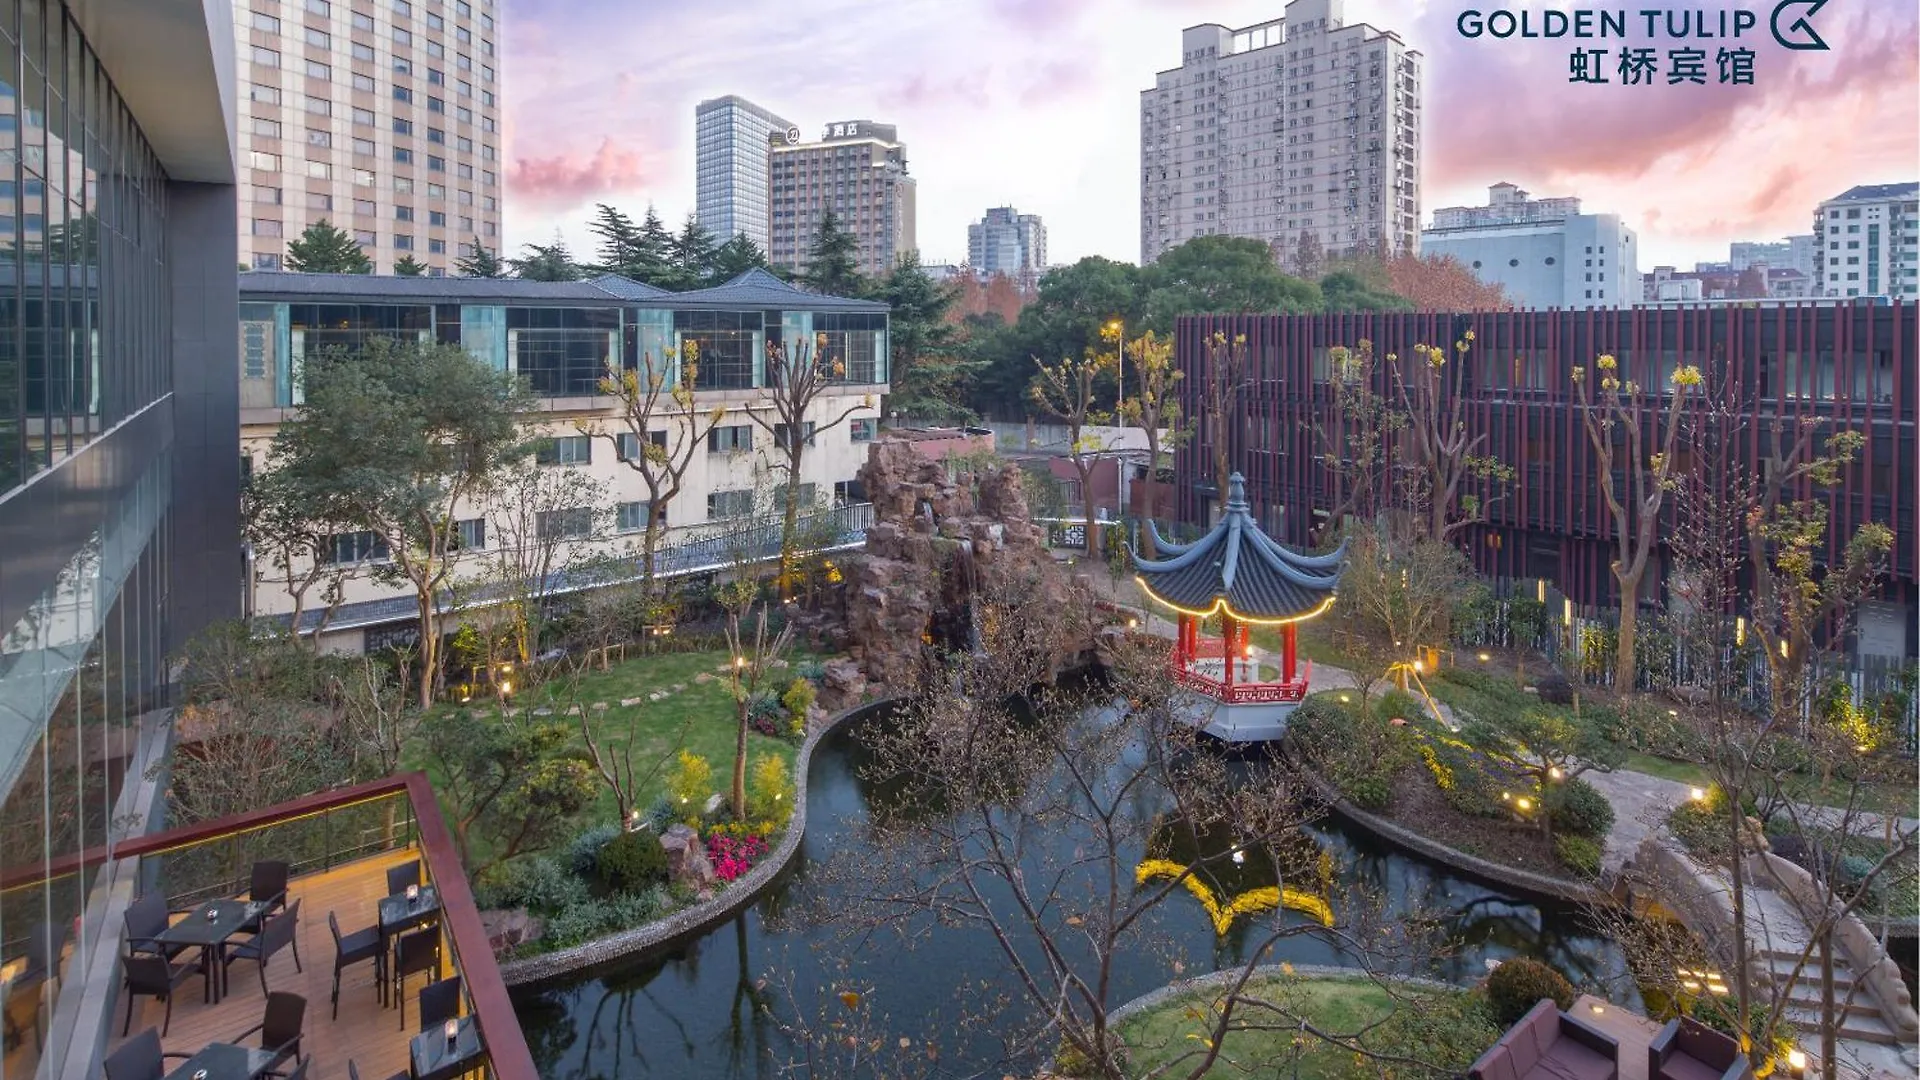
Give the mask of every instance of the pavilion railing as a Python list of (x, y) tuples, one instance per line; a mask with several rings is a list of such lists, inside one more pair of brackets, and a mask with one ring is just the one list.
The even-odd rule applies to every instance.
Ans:
[(1224, 681), (1177, 666), (1171, 672), (1176, 683), (1228, 704), (1295, 703), (1302, 701), (1307, 694), (1312, 665), (1309, 660), (1304, 665), (1299, 677), (1291, 682), (1235, 682), (1230, 686)]

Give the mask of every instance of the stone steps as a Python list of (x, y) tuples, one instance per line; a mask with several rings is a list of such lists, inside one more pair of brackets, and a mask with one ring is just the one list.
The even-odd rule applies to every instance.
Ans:
[[(1848, 1011), (1839, 1028), (1839, 1037), (1844, 1040), (1855, 1040), (1890, 1046), (1902, 1046), (1899, 1036), (1878, 1016), (1861, 1015), (1857, 1007)], [(1800, 1030), (1804, 1042), (1816, 1045), (1820, 1026), (1820, 1015), (1817, 1009), (1790, 1007), (1784, 1012), (1784, 1018)]]

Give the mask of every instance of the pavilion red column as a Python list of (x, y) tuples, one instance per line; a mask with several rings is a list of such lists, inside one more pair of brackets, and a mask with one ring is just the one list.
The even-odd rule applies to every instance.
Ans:
[(1223, 632), (1223, 657), (1224, 663), (1223, 674), (1225, 687), (1230, 697), (1235, 680), (1235, 657), (1240, 628), (1232, 616), (1222, 612)]
[(1296, 624), (1290, 622), (1283, 625), (1282, 632), (1282, 682), (1293, 683), (1296, 677)]

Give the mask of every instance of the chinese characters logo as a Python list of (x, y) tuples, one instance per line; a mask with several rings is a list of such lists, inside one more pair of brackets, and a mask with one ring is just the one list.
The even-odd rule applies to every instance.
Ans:
[[(1755, 82), (1756, 52), (1746, 41), (1757, 37), (1758, 13), (1738, 8), (1719, 11), (1700, 9), (1595, 9), (1463, 11), (1456, 23), (1460, 35), (1470, 38), (1573, 40), (1576, 44), (1567, 57), (1569, 83), (1636, 85), (1751, 85)], [(1775, 42), (1787, 50), (1825, 50), (1829, 47), (1809, 21), (1828, 0), (1780, 0), (1772, 10), (1767, 27)]]

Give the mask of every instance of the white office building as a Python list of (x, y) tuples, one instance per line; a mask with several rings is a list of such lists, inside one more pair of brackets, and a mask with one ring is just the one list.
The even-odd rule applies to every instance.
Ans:
[(1813, 232), (1818, 249), (1813, 294), (1820, 297), (1885, 296), (1899, 298), (1920, 297), (1920, 183), (1860, 186), (1819, 204)]
[(1003, 274), (1013, 277), (1037, 277), (1047, 266), (1046, 229), (1038, 215), (1019, 213), (1011, 206), (988, 209), (982, 219), (968, 226), (968, 261), (972, 268), (983, 275)]
[(1283, 260), (1308, 243), (1329, 254), (1370, 247), (1392, 251), (1417, 251), (1420, 219), (1422, 57), (1392, 32), (1345, 22), (1341, 0), (1292, 0), (1283, 18), (1237, 30), (1211, 23), (1184, 29), (1182, 66), (1161, 72), (1141, 98), (1141, 257), (1144, 264), (1195, 235), (1224, 234), (1266, 240)]
[(793, 127), (788, 121), (749, 101), (734, 95), (703, 101), (696, 108), (696, 219), (720, 243), (743, 232), (765, 252), (769, 243), (768, 184), (768, 146), (772, 137)]
[(1510, 300), (1521, 308), (1597, 308), (1631, 306), (1642, 297), (1642, 284), (1637, 265), (1637, 237), (1616, 214), (1582, 214), (1579, 199), (1568, 197), (1535, 200), (1510, 182), (1491, 185), (1489, 203), (1481, 207), (1452, 207), (1435, 210), (1435, 224), (1420, 235), (1421, 254), (1452, 256), (1468, 266), (1481, 281), (1501, 286)]
[(1735, 271), (1743, 271), (1755, 263), (1761, 263), (1771, 270), (1792, 270), (1809, 279), (1814, 278), (1816, 251), (1815, 238), (1811, 233), (1787, 237), (1777, 242), (1735, 242), (1730, 245), (1729, 267)]

